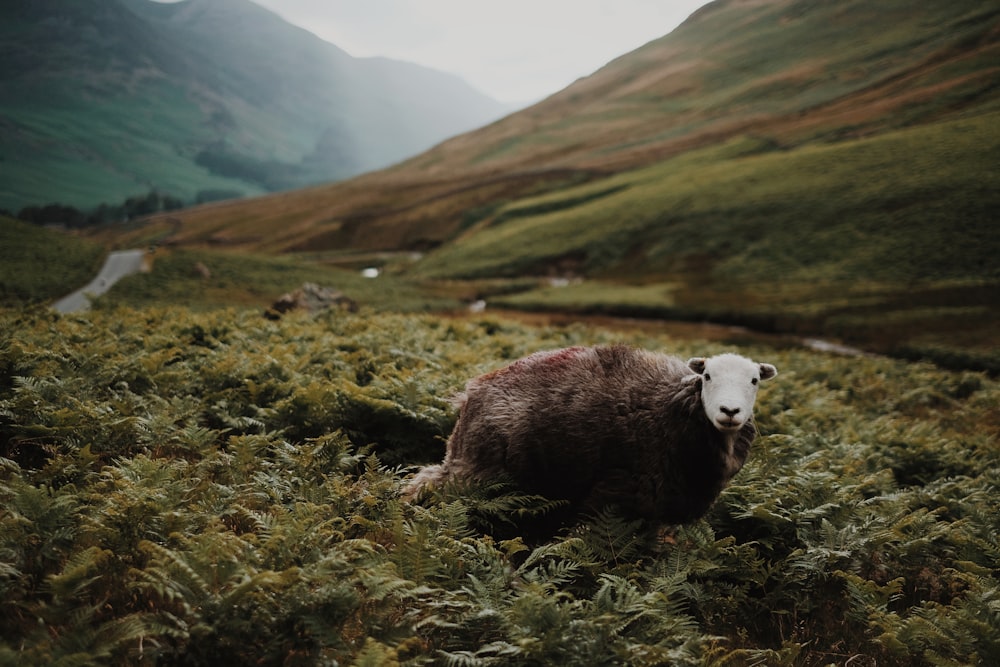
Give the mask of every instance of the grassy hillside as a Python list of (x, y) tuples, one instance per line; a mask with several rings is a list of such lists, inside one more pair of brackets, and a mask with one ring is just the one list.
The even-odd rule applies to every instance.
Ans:
[[(778, 152), (869, 137), (888, 131), (996, 112), (1000, 103), (997, 31), (1000, 15), (993, 7), (973, 0), (931, 4), (900, 0), (876, 4), (864, 2), (816, 3), (799, 0), (769, 0), (765, 2), (713, 2), (668, 35), (618, 59), (539, 104), (473, 132), (455, 138), (393, 168), (334, 185), (297, 192), (293, 197), (276, 197), (188, 212), (173, 237), (177, 243), (201, 244), (221, 237), (237, 247), (261, 250), (422, 248), (449, 242), (473, 220), (520, 199), (648, 166), (694, 151), (743, 141), (749, 150)], [(905, 162), (922, 148), (916, 144), (895, 158)]]
[[(992, 217), (1000, 207), (1000, 147), (996, 113), (900, 130), (867, 138), (781, 151), (746, 137), (689, 153), (649, 167), (492, 207), (485, 216), (471, 216), (461, 237), (414, 263), (405, 258), (390, 265), (383, 284), (373, 285), (348, 272), (326, 278), (346, 291), (371, 289), (360, 302), (435, 305), (437, 291), (463, 298), (484, 297), (492, 307), (725, 322), (767, 331), (829, 337), (877, 351), (913, 358), (930, 358), (950, 366), (1000, 371), (1000, 267)], [(205, 264), (223, 263), (239, 275), (209, 291), (189, 268), (154, 267), (154, 273), (122, 283), (129, 302), (189, 303), (193, 298), (223, 305), (262, 303), (269, 293), (262, 262), (303, 262), (303, 272), (315, 258), (351, 263), (352, 253), (319, 253), (282, 260), (242, 260), (243, 253), (206, 253)], [(379, 288), (406, 284), (405, 299), (382, 298)], [(547, 287), (546, 277), (577, 277), (570, 287)], [(296, 195), (281, 196), (292, 206)]]
[(567, 288), (548, 288), (512, 296), (487, 297), (491, 304), (515, 308), (722, 321), (767, 330), (829, 336), (875, 350), (906, 356), (929, 356), (945, 363), (1000, 370), (1000, 262), (1000, 243), (993, 231), (995, 211), (1000, 210), (1000, 113), (902, 130), (858, 140), (778, 152), (747, 137), (590, 184), (505, 205), (414, 267), (417, 274), (435, 277), (466, 277), (544, 275), (588, 277)]
[(739, 284), (776, 274), (789, 283), (859, 280), (906, 282), (976, 278), (1000, 280), (999, 245), (991, 224), (1000, 205), (1000, 112), (971, 118), (896, 131), (864, 139), (783, 150), (747, 136), (592, 183), (506, 204), (415, 268), (423, 275), (455, 277), (505, 276), (547, 273), (561, 257), (574, 259), (568, 270), (585, 275), (633, 275), (647, 280), (661, 276)]
[[(258, 312), (268, 307), (281, 295), (294, 290), (309, 282), (341, 291), (360, 306), (382, 311), (407, 312), (454, 310), (461, 307), (460, 302), (445, 291), (390, 275), (384, 275), (374, 279), (362, 277), (358, 271), (331, 266), (318, 260), (192, 250), (160, 251), (156, 255), (150, 272), (130, 276), (121, 281), (95, 303), (97, 308), (112, 309), (123, 306), (183, 306), (198, 310), (210, 310), (224, 308), (252, 309)], [(208, 269), (207, 277), (197, 269), (198, 264)]]
[(41, 0), (0, 7), (0, 129), (0, 210), (57, 202), (85, 209), (155, 190), (192, 202), (237, 195), (253, 195), (339, 179), (392, 163), (499, 116), (504, 108), (451, 75), (400, 62), (355, 58), (247, 0), (197, 0), (166, 4), (142, 0)]
[[(194, 202), (200, 193), (226, 193), (252, 196), (266, 193), (264, 186), (217, 174), (193, 162), (197, 146), (215, 141), (212, 130), (206, 126), (198, 101), (189, 98), (185, 91), (169, 82), (151, 81), (136, 84), (128, 95), (110, 95), (79, 106), (80, 91), (67, 91), (68, 100), (54, 103), (60, 93), (47, 88), (44, 101), (37, 102), (20, 94), (4, 103), (0, 113), (7, 130), (0, 141), (0, 178), (5, 183), (0, 205), (14, 211), (26, 206), (56, 202), (88, 210), (102, 203), (116, 203), (153, 189)], [(29, 159), (12, 158), (28, 155)]]
[[(999, 384), (986, 376), (885, 359), (836, 357), (795, 349), (749, 348), (582, 327), (535, 329), (488, 318), (444, 320), (422, 316), (331, 313), (266, 320), (259, 312), (103, 309), (81, 317), (7, 311), (0, 314), (0, 583), (0, 664), (395, 664), (864, 665), (897, 666), (996, 664), (1000, 659), (998, 516), (994, 496), (1000, 450)], [(761, 433), (747, 465), (703, 521), (662, 532), (606, 510), (548, 539), (526, 543), (508, 520), (542, 511), (546, 503), (494, 485), (448, 490), (417, 506), (399, 502), (398, 491), (415, 464), (438, 460), (455, 415), (447, 399), (470, 377), (537, 349), (621, 340), (686, 356), (732, 349), (777, 364), (781, 375), (761, 390), (756, 414)]]
[[(1000, 67), (1000, 11), (978, 2), (916, 3), (911, 1), (818, 3), (799, 0), (711, 3), (672, 33), (625, 56), (530, 109), (454, 139), (395, 167), (329, 186), (202, 208), (101, 232), (101, 240), (118, 245), (160, 243), (263, 253), (307, 253), (349, 263), (352, 253), (394, 252), (403, 259), (388, 268), (414, 281), (471, 281), (461, 290), (507, 307), (717, 320), (772, 330), (841, 338), (872, 349), (978, 368), (1000, 369), (998, 242), (993, 230), (1000, 189)], [(511, 291), (551, 277), (585, 279), (568, 291), (545, 289), (512, 296)]]
[[(262, 312), (280, 296), (310, 282), (341, 291), (361, 307), (381, 311), (408, 312), (461, 310), (461, 291), (416, 282), (392, 275), (383, 275), (375, 279), (363, 278), (358, 270), (331, 266), (320, 258), (252, 255), (193, 250), (158, 249), (149, 259), (150, 271), (126, 277), (93, 303), (95, 308), (108, 311), (123, 306), (175, 306), (201, 310), (236, 308)], [(100, 245), (79, 237), (10, 219), (0, 218), (0, 308), (22, 309), (48, 304), (86, 284), (96, 276), (108, 252)], [(199, 264), (209, 270), (206, 277), (199, 268)]]
[(0, 217), (0, 307), (21, 307), (31, 304), (48, 302), (66, 295), (89, 282), (98, 272), (106, 254), (100, 245), (19, 221)]

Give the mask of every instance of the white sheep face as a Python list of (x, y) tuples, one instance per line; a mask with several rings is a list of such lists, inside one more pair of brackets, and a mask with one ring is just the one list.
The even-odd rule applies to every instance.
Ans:
[(693, 358), (688, 361), (688, 366), (700, 376), (702, 405), (709, 420), (718, 430), (725, 432), (736, 432), (752, 417), (755, 400), (760, 382), (775, 377), (778, 371), (772, 364), (756, 363), (744, 357), (734, 354), (723, 354), (709, 358)]

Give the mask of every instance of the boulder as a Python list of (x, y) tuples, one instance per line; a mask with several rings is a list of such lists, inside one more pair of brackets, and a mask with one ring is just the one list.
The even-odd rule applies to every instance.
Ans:
[(355, 301), (338, 290), (321, 286), (315, 283), (304, 283), (300, 288), (284, 294), (277, 299), (265, 313), (269, 317), (276, 318), (285, 313), (294, 310), (304, 310), (308, 312), (315, 312), (331, 308), (345, 309), (351, 312), (356, 312), (358, 307)]

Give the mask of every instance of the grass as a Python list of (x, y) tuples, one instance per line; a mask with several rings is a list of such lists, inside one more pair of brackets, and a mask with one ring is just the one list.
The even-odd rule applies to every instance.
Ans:
[(665, 317), (676, 307), (675, 292), (678, 285), (666, 283), (636, 284), (623, 284), (598, 281), (582, 281), (568, 284), (548, 285), (490, 299), (488, 303), (516, 309), (549, 312), (574, 312), (639, 317), (645, 315), (651, 317)]
[(0, 307), (18, 307), (47, 302), (66, 295), (89, 282), (98, 272), (106, 253), (100, 245), (9, 218), (0, 218)]
[[(269, 124), (262, 111), (236, 107), (221, 111), (220, 93), (182, 75), (164, 76), (164, 58), (173, 58), (174, 74), (188, 69), (187, 52), (165, 56), (163, 43), (143, 44), (116, 53), (113, 45), (122, 26), (112, 17), (102, 17), (112, 24), (104, 42), (92, 42), (86, 33), (60, 37), (60, 28), (29, 21), (21, 29), (35, 32), (41, 51), (31, 64), (41, 73), (31, 77), (11, 76), (12, 93), (2, 106), (8, 125), (0, 144), (2, 175), (9, 188), (0, 195), (0, 207), (16, 210), (26, 205), (40, 205), (56, 201), (86, 210), (155, 189), (193, 203), (200, 190), (227, 190), (253, 195), (265, 192), (259, 185), (213, 174), (194, 162), (199, 149), (227, 135), (221, 125), (255, 124), (246, 130), (257, 141), (251, 148), (267, 155), (280, 142), (274, 132), (260, 130)], [(227, 138), (246, 146), (246, 137), (230, 131)], [(290, 143), (304, 143), (296, 131), (284, 137)], [(88, 18), (76, 17), (85, 24)]]
[[(363, 307), (401, 312), (455, 309), (460, 303), (436, 290), (424, 288), (405, 279), (384, 274), (375, 279), (364, 278), (356, 271), (332, 267), (312, 260), (286, 256), (280, 257), (247, 254), (191, 250), (161, 250), (157, 251), (151, 272), (131, 276), (121, 281), (95, 303), (97, 307), (112, 309), (120, 306), (183, 305), (198, 309), (239, 308), (267, 308), (280, 296), (310, 282), (339, 290)], [(210, 272), (207, 278), (195, 267), (201, 263)]]
[[(12, 128), (0, 142), (0, 174), (8, 188), (0, 197), (0, 208), (17, 210), (24, 206), (57, 202), (88, 210), (102, 203), (117, 203), (154, 189), (193, 202), (198, 191), (212, 189), (238, 191), (250, 195), (261, 194), (264, 190), (242, 181), (214, 175), (193, 163), (195, 147), (209, 140), (209, 134), (203, 128), (203, 112), (179, 88), (167, 84), (146, 82), (138, 90), (102, 96), (82, 89), (77, 97), (59, 98), (47, 93), (40, 102), (27, 99), (6, 103), (4, 110)], [(89, 101), (81, 108), (80, 99)], [(52, 186), (59, 183), (58, 192)]]
[[(994, 510), (1000, 435), (998, 381), (980, 373), (943, 371), (927, 364), (671, 338), (648, 331), (585, 327), (534, 328), (491, 317), (441, 319), (425, 315), (324, 313), (267, 320), (254, 311), (102, 308), (83, 316), (0, 310), (0, 500), (0, 664), (463, 664), (797, 665), (858, 664), (901, 666), (995, 664), (1000, 658), (998, 515)], [(660, 531), (607, 509), (547, 538), (526, 541), (507, 520), (543, 511), (546, 503), (491, 484), (444, 490), (415, 505), (400, 502), (398, 492), (415, 464), (439, 460), (455, 414), (448, 398), (469, 378), (540, 348), (623, 341), (685, 357), (733, 350), (777, 364), (780, 375), (761, 389), (756, 410), (760, 435), (744, 468), (704, 520)]]
[[(872, 351), (913, 359), (928, 359), (944, 365), (1000, 373), (1000, 345), (996, 296), (1000, 288), (994, 280), (960, 280), (908, 284), (904, 290), (894, 283), (856, 282), (743, 283), (738, 286), (691, 285), (682, 280), (576, 279), (558, 287), (538, 278), (459, 280), (414, 280), (409, 273), (415, 259), (407, 255), (314, 253), (280, 257), (219, 251), (160, 248), (153, 257), (152, 272), (127, 277), (94, 303), (98, 309), (177, 305), (203, 310), (236, 307), (262, 311), (283, 294), (310, 282), (337, 289), (368, 310), (401, 312), (456, 312), (475, 299), (485, 299), (490, 307), (583, 317), (605, 316), (649, 319), (653, 321), (711, 322), (747, 327), (756, 333), (824, 337)], [(11, 254), (5, 259), (4, 298), (8, 307), (50, 302), (92, 279), (104, 255), (100, 247), (80, 239), (10, 220), (3, 228)], [(384, 264), (382, 274), (375, 280), (360, 276), (361, 267)], [(210, 270), (207, 278), (195, 267), (200, 264)]]
[(937, 284), (911, 285), (905, 290), (894, 284), (862, 283), (828, 283), (785, 285), (770, 283), (746, 284), (730, 289), (693, 289), (679, 282), (634, 284), (602, 281), (582, 281), (563, 287), (546, 286), (487, 298), (491, 306), (525, 311), (623, 317), (666, 321), (711, 322), (747, 327), (759, 333), (804, 337), (821, 337), (874, 352), (907, 358), (929, 360), (955, 369), (976, 369), (1000, 374), (1000, 313), (995, 306), (1000, 290), (1000, 284), (988, 281), (943, 282)]
[[(843, 215), (882, 227), (882, 198), (869, 202), (842, 189), (877, 185), (898, 192), (917, 211), (927, 195), (931, 215), (950, 224), (947, 211), (969, 212), (972, 190), (992, 193), (995, 156), (982, 154), (996, 143), (988, 126), (996, 124), (998, 79), (995, 42), (988, 37), (998, 18), (993, 9), (971, 0), (932, 6), (896, 0), (885, 3), (773, 5), (734, 3), (706, 8), (671, 34), (638, 49), (538, 105), (451, 140), (391, 168), (289, 195), (182, 212), (177, 242), (207, 246), (217, 236), (242, 249), (263, 252), (362, 250), (404, 251), (451, 244), (456, 238), (481, 257), (465, 262), (452, 253), (432, 270), (441, 276), (451, 270), (480, 275), (491, 270), (517, 270), (503, 255), (490, 264), (491, 242), (513, 238), (514, 223), (544, 227), (547, 249), (516, 239), (527, 254), (520, 264), (533, 268), (558, 251), (557, 239), (593, 254), (593, 264), (631, 263), (632, 256), (618, 245), (644, 246), (646, 237), (594, 235), (583, 240), (561, 226), (573, 211), (599, 211), (598, 201), (569, 208), (562, 217), (507, 220), (498, 226), (482, 216), (591, 197), (629, 183), (641, 169), (662, 163), (661, 175), (627, 207), (603, 208), (612, 216), (594, 221), (606, 233), (640, 215), (635, 224), (643, 231), (658, 210), (662, 218), (676, 210), (698, 230), (713, 225), (728, 233), (739, 219), (757, 229), (771, 221), (829, 227)], [(909, 186), (908, 163), (927, 167), (930, 178), (941, 169), (952, 183), (968, 142), (959, 138), (949, 155), (941, 129), (951, 121), (974, 123), (985, 145), (970, 154), (971, 167), (953, 198), (931, 187), (924, 191)], [(927, 152), (917, 141), (864, 144), (856, 140), (929, 125)], [(744, 194), (764, 193), (754, 171), (780, 179), (773, 194), (799, 195), (786, 200), (741, 203)], [(571, 172), (588, 179), (622, 173), (588, 188), (569, 189), (553, 175)], [(704, 181), (710, 217), (696, 220), (680, 193), (699, 205), (696, 183)], [(797, 193), (787, 175), (808, 162), (814, 170)], [(895, 151), (884, 161), (862, 153), (865, 146)], [(739, 170), (734, 152), (762, 160)], [(858, 148), (857, 157), (829, 146), (833, 142)], [(600, 198), (606, 203), (629, 201), (621, 192)], [(693, 164), (699, 164), (686, 183), (681, 176)], [(535, 196), (544, 190), (552, 193), (548, 201)], [(843, 170), (826, 159), (847, 161)], [(918, 218), (911, 209), (900, 221)], [(492, 234), (475, 242), (480, 231)], [(717, 159), (717, 171), (705, 160)], [(777, 163), (788, 157), (787, 170)]]
[[(995, 256), (999, 248), (990, 230), (1000, 176), (993, 166), (1000, 157), (1000, 141), (993, 129), (1000, 116), (990, 114), (975, 118), (900, 131), (863, 140), (759, 154), (746, 154), (756, 143), (747, 138), (558, 193), (509, 204), (496, 214), (499, 222), (462, 237), (428, 257), (417, 267), (420, 275), (462, 277), (545, 272), (549, 264), (566, 255), (579, 255), (581, 271), (655, 276), (683, 273), (685, 260), (703, 257), (710, 265), (694, 277), (737, 282), (775, 274), (790, 282), (818, 280), (889, 280), (901, 282), (975, 277), (989, 280), (1000, 276)], [(980, 176), (969, 181), (970, 171)]]
[(884, 353), (931, 356), (950, 364), (961, 358), (970, 367), (1000, 372), (997, 296), (1000, 291), (1000, 244), (992, 230), (1000, 189), (1000, 137), (993, 129), (1000, 116), (990, 115), (902, 130), (865, 139), (781, 151), (759, 138), (745, 137), (650, 167), (503, 206), (490, 219), (413, 266), (416, 276), (482, 279), (491, 276), (585, 276), (589, 279), (567, 289), (550, 288), (490, 300), (497, 305), (525, 309), (710, 320), (745, 325), (768, 331), (829, 336)]
[[(484, 297), (493, 306), (586, 315), (603, 314), (717, 321), (772, 332), (837, 339), (868, 350), (1000, 373), (998, 242), (993, 230), (1000, 197), (996, 47), (990, 36), (997, 10), (972, 1), (926, 6), (900, 0), (886, 3), (712, 4), (669, 36), (656, 40), (542, 103), (382, 172), (299, 192), (199, 208), (108, 231), (100, 237), (109, 244), (166, 244), (312, 257), (358, 258), (432, 250), (419, 261), (391, 260), (382, 285), (400, 296), (383, 297), (377, 290), (360, 300), (410, 309)], [(256, 305), (294, 286), (277, 278), (288, 273), (256, 257), (244, 264), (210, 256), (227, 267), (208, 283), (194, 279), (183, 265), (120, 285), (107, 303), (188, 303)], [(586, 279), (564, 290), (535, 288), (552, 276)], [(376, 286), (336, 273), (328, 278), (350, 292)]]
[[(493, 305), (522, 309), (720, 321), (776, 332), (836, 338), (869, 350), (1000, 373), (997, 300), (1000, 284), (995, 214), (1000, 207), (996, 45), (988, 39), (997, 11), (974, 2), (919, 6), (903, 1), (882, 3), (733, 4), (708, 7), (670, 36), (654, 41), (546, 102), (392, 168), (336, 185), (195, 209), (101, 231), (106, 243), (212, 248), (162, 254), (152, 275), (125, 280), (106, 297), (105, 306), (178, 303), (259, 308), (306, 280), (333, 285), (379, 310), (455, 309), (458, 301), (484, 297)], [(324, 257), (344, 263), (438, 248), (419, 261), (386, 259), (389, 269), (376, 283), (321, 265)], [(129, 115), (176, 138), (181, 126), (149, 100), (137, 102)], [(81, 131), (64, 113), (35, 121), (77, 140)], [(551, 276), (587, 279), (564, 290), (535, 288)], [(295, 253), (289, 261), (214, 252), (218, 250)], [(166, 165), (168, 157), (146, 144), (138, 152)], [(210, 280), (197, 278), (191, 267), (199, 261), (213, 269)], [(97, 103), (89, 113), (106, 125), (111, 109)], [(84, 183), (75, 162), (64, 176)], [(186, 120), (199, 113), (188, 105)]]
[[(278, 257), (234, 252), (161, 248), (152, 257), (152, 272), (127, 277), (94, 303), (98, 309), (178, 305), (200, 310), (236, 307), (262, 311), (283, 294), (310, 282), (337, 289), (367, 310), (401, 312), (457, 312), (469, 302), (484, 298), (490, 307), (573, 316), (584, 319), (597, 316), (644, 318), (654, 321), (709, 322), (748, 327), (752, 333), (823, 337), (869, 350), (910, 359), (929, 359), (948, 367), (1000, 373), (1000, 322), (995, 304), (1000, 287), (994, 280), (961, 280), (912, 283), (901, 289), (897, 283), (857, 282), (742, 283), (737, 286), (691, 285), (682, 280), (576, 279), (560, 287), (538, 278), (459, 280), (414, 279), (409, 272), (415, 260), (409, 255), (317, 253)], [(4, 263), (4, 304), (15, 307), (49, 302), (83, 285), (95, 275), (105, 253), (96, 244), (11, 220), (2, 229), (10, 252)], [(384, 264), (382, 274), (375, 280), (361, 277), (361, 267)], [(199, 263), (210, 270), (207, 278), (197, 269)]]

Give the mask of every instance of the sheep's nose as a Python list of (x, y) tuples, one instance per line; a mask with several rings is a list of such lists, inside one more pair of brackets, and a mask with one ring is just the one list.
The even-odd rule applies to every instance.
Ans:
[(720, 406), (720, 410), (724, 413), (729, 417), (732, 417), (736, 415), (740, 412), (740, 407), (735, 408), (731, 408)]

